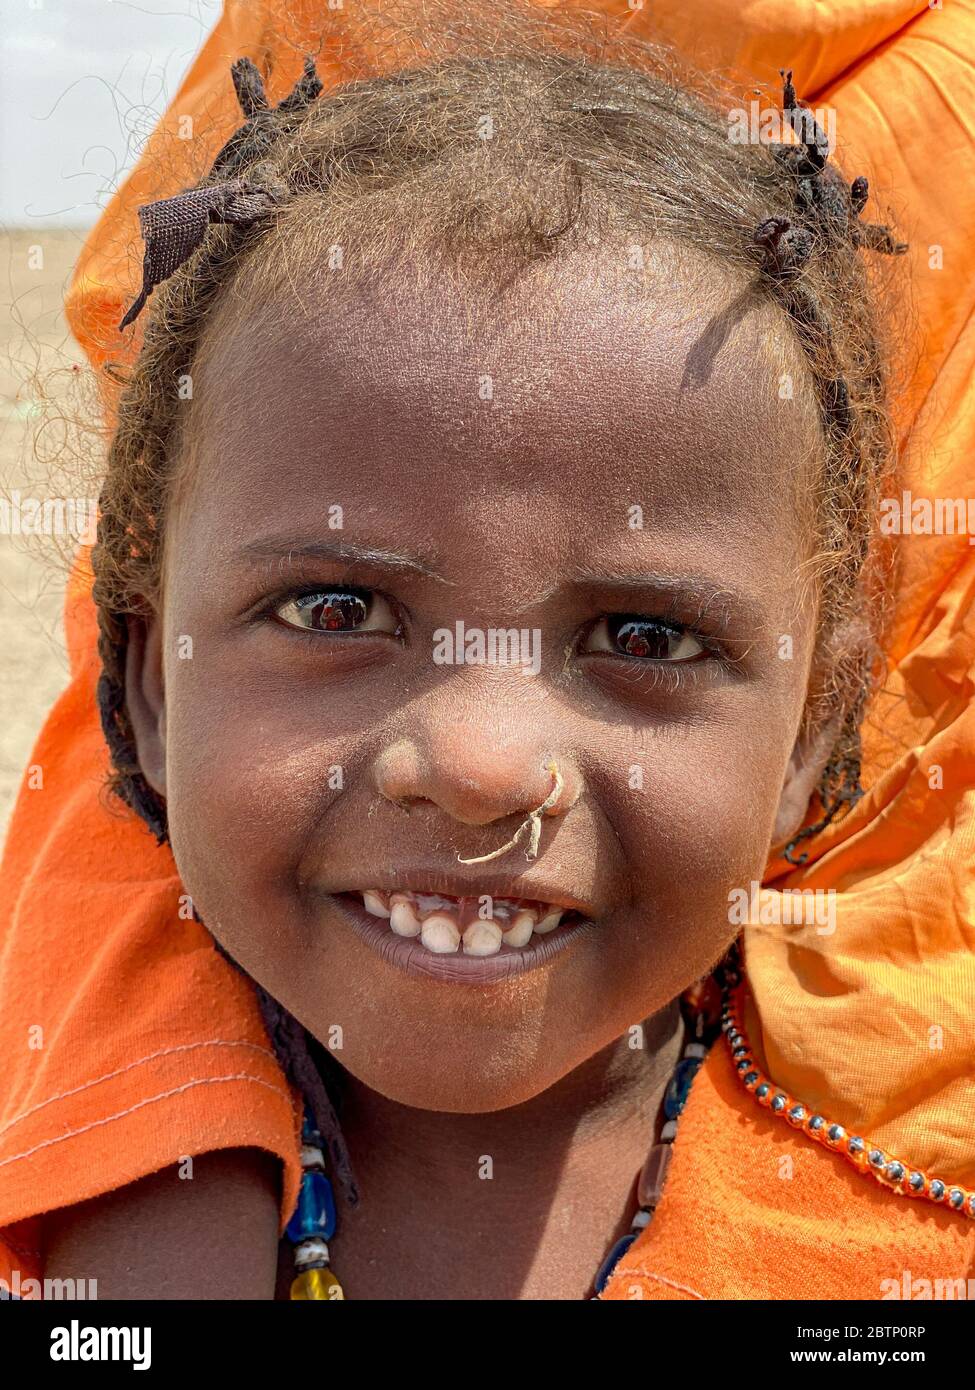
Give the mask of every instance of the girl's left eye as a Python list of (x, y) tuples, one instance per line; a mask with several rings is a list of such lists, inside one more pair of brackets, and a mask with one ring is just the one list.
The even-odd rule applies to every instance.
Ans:
[(350, 589), (318, 589), (304, 592), (275, 607), (274, 614), (283, 624), (312, 632), (339, 633), (384, 632), (394, 634), (398, 631), (398, 624), (387, 600), (372, 590)]
[(706, 649), (703, 643), (684, 628), (657, 619), (625, 614), (619, 614), (599, 619), (589, 632), (583, 651), (588, 653), (601, 652), (668, 663), (689, 662), (705, 654)]

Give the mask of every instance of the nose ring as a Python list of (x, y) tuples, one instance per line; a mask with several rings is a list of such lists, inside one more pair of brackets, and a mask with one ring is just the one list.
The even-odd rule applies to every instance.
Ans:
[(564, 783), (554, 759), (545, 766), (553, 778), (553, 787), (546, 799), (525, 818), (508, 842), (490, 853), (470, 858), (463, 858), (458, 854), (458, 861), (463, 864), (471, 864), (490, 861), (505, 854), (519, 842), (526, 830), (530, 832), (526, 858), (529, 862), (537, 857), (540, 840), (542, 816), (556, 805), (562, 793)]

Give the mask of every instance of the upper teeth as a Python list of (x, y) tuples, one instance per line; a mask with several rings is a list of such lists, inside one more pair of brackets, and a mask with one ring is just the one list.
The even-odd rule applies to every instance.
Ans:
[(527, 945), (537, 925), (537, 913), (530, 909), (517, 912), (511, 925), (505, 933), (505, 939), (508, 944), (519, 948)]
[(502, 943), (502, 929), (494, 920), (476, 920), (467, 927), (462, 938), (464, 952), (478, 956), (489, 956), (497, 953)]
[(435, 954), (456, 952), (461, 940), (461, 934), (457, 925), (447, 913), (435, 912), (423, 919), (420, 934), (421, 943)]
[(380, 903), (378, 911), (366, 898), (377, 896), (372, 894), (364, 895), (364, 904), (369, 912), (379, 916), (389, 916), (391, 929), (398, 935), (412, 937), (420, 934), (421, 924), (411, 902), (402, 894), (392, 894), (390, 901), (390, 909), (384, 909)]
[(546, 915), (535, 925), (534, 929), (536, 933), (544, 934), (551, 931), (560, 924), (562, 915), (561, 911), (555, 910)]
[(423, 946), (435, 954), (452, 953), (462, 948), (464, 953), (476, 956), (490, 956), (498, 953), (503, 945), (517, 949), (527, 946), (533, 934), (551, 933), (560, 923), (565, 911), (529, 905), (519, 900), (500, 899), (490, 902), (490, 915), (484, 915), (485, 903), (483, 897), (455, 898), (402, 891), (364, 890), (361, 895), (364, 907), (373, 916), (389, 920), (391, 930), (399, 936), (419, 938)]
[(362, 894), (365, 909), (373, 915), (387, 918), (391, 916), (390, 908), (385, 903), (384, 896), (377, 892), (367, 890)]

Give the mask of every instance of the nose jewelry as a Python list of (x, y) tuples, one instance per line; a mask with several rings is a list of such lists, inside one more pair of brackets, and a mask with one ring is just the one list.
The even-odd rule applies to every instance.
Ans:
[(470, 858), (463, 858), (458, 855), (458, 862), (465, 864), (471, 864), (490, 861), (506, 853), (518, 843), (527, 829), (530, 833), (526, 859), (533, 861), (537, 856), (541, 833), (541, 819), (544, 813), (552, 809), (560, 798), (563, 788), (563, 779), (554, 760), (546, 764), (546, 770), (550, 772), (555, 783), (546, 799), (525, 818), (509, 841), (494, 851), (487, 854)]

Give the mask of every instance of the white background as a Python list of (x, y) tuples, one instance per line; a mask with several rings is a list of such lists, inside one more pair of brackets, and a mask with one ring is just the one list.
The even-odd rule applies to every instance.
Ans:
[(89, 227), (133, 162), (221, 12), (221, 0), (0, 0), (0, 222), (7, 227)]

